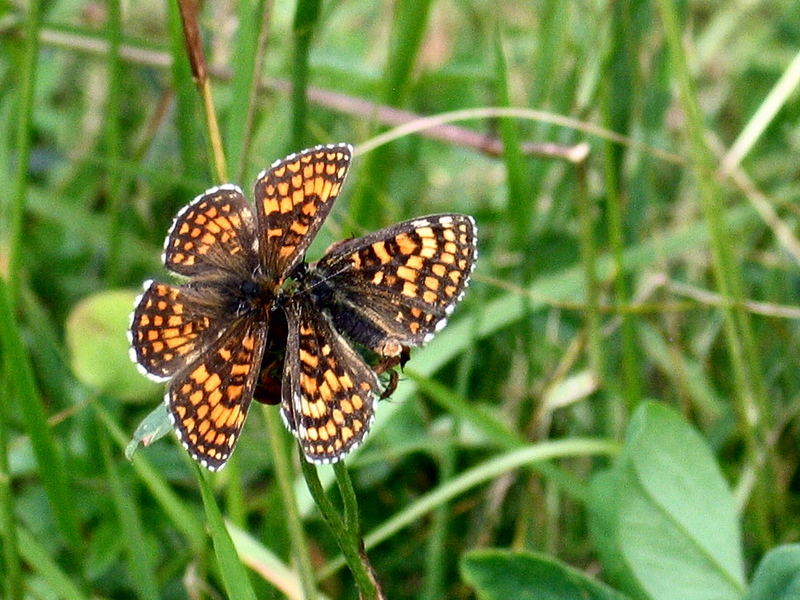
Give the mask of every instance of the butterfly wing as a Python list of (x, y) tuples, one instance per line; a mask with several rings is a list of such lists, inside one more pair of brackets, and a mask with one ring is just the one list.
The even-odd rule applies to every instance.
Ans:
[(279, 285), (298, 263), (322, 225), (340, 191), (351, 161), (353, 149), (349, 144), (337, 144), (311, 148), (277, 161), (258, 176), (255, 186), (255, 198), (259, 228), (261, 235), (261, 261), (267, 276), (273, 277)]
[(177, 274), (198, 279), (217, 278), (231, 274), (239, 276), (254, 272), (258, 255), (255, 249), (255, 224), (251, 210), (239, 187), (227, 184), (207, 190), (198, 196), (178, 213), (165, 240), (162, 260), (167, 269)]
[(307, 460), (316, 463), (330, 463), (338, 461), (361, 442), (372, 424), (376, 393), (380, 389), (377, 377), (356, 351), (333, 328), (326, 317), (316, 308), (310, 298), (301, 293), (289, 298), (286, 307), (288, 334), (284, 368), (281, 411), (285, 423), (298, 439)]
[(355, 341), (385, 356), (398, 356), (403, 347), (416, 346), (428, 342), (446, 323), (456, 304), (462, 299), (477, 257), (476, 226), (473, 217), (457, 214), (445, 214), (424, 217), (403, 222), (371, 234), (336, 245), (310, 269), (307, 279), (307, 288), (320, 306), (324, 306), (329, 313), (336, 329)]
[(206, 348), (195, 361), (172, 379), (165, 396), (165, 403), (179, 439), (195, 460), (214, 472), (226, 464), (238, 439), (252, 399), (266, 341), (267, 325), (248, 318), (240, 318), (226, 328), (223, 334)]
[(157, 381), (163, 381), (170, 378), (195, 359), (204, 346), (220, 334), (220, 322), (211, 306), (200, 298), (204, 295), (191, 286), (174, 286), (159, 282), (145, 281), (143, 293), (137, 298), (129, 330), (130, 356), (144, 375)]

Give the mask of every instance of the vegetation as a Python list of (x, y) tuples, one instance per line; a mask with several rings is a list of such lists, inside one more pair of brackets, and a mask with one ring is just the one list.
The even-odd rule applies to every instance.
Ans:
[[(481, 0), (395, 3), (245, 0), (205, 2), (192, 39), (192, 2), (21, 0), (0, 4), (0, 276), (0, 568), (3, 599), (377, 597), (397, 598), (788, 599), (800, 596), (800, 394), (798, 289), (800, 12), (793, 0), (733, 3), (645, 1), (500, 3)], [(381, 403), (368, 441), (335, 470), (303, 465), (273, 406), (254, 407), (230, 465), (216, 475), (200, 470), (165, 429), (158, 407), (164, 388), (140, 377), (127, 357), (127, 316), (143, 279), (165, 277), (158, 255), (173, 215), (200, 191), (226, 180), (250, 189), (257, 173), (277, 158), (313, 144), (341, 141), (356, 145), (356, 160), (342, 196), (308, 255), (314, 259), (332, 242), (434, 211), (471, 213), (479, 225), (480, 258), (466, 297), (434, 342), (413, 352), (393, 397)]]

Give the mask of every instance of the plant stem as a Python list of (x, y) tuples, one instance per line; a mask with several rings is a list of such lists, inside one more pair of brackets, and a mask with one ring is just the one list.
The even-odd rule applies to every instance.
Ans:
[[(366, 554), (363, 540), (357, 526), (355, 531), (348, 529), (331, 501), (325, 493), (314, 465), (310, 463), (301, 455), (302, 471), (310, 492), (332, 532), (354, 578), (361, 600), (382, 600), (384, 596), (372, 566)], [(345, 507), (345, 519), (357, 518), (357, 509), (354, 492), (345, 465), (335, 465), (335, 472)], [(353, 504), (348, 508), (347, 503)]]
[(217, 179), (220, 183), (228, 180), (227, 166), (222, 143), (221, 135), (214, 107), (210, 80), (207, 65), (200, 38), (195, 5), (192, 0), (178, 0), (186, 47), (190, 62), (194, 81), (202, 100), (210, 146)]
[(109, 13), (108, 23), (109, 51), (107, 63), (109, 88), (106, 106), (106, 151), (110, 164), (107, 175), (107, 186), (109, 222), (109, 237), (106, 267), (106, 284), (111, 287), (119, 283), (121, 242), (121, 198), (123, 191), (122, 174), (117, 165), (122, 157), (122, 147), (120, 129), (122, 72), (121, 68), (120, 49), (122, 38), (122, 12), (119, 0), (109, 0), (107, 4)]
[[(597, 269), (597, 253), (593, 219), (594, 205), (586, 183), (588, 176), (585, 163), (576, 165), (578, 219), (580, 226), (580, 253), (585, 283), (587, 307), (585, 313), (589, 362), (595, 375), (601, 382), (605, 383), (605, 366), (599, 310), (599, 287)], [(602, 403), (599, 417), (604, 434), (613, 439), (616, 435), (613, 413), (613, 398), (606, 398)], [(625, 275), (621, 272), (619, 278)]]
[(357, 537), (361, 536), (358, 512), (357, 501), (350, 477), (346, 467), (342, 461), (340, 461), (334, 464), (334, 470), (340, 492), (342, 499), (344, 511), (344, 525), (348, 533)]
[(319, 17), (321, 6), (321, 0), (298, 0), (293, 24), (294, 42), (294, 51), (292, 75), (292, 104), (293, 108), (292, 123), (292, 139), (293, 147), (300, 148), (305, 146), (306, 126), (308, 107), (307, 93), (308, 79), (308, 58), (313, 33)]
[[(714, 176), (716, 166), (704, 138), (704, 125), (684, 50), (676, 6), (665, 0), (659, 0), (658, 5), (670, 52), (670, 58), (678, 84), (682, 107), (685, 113), (688, 139), (701, 204), (708, 229), (714, 276), (721, 296), (734, 301), (733, 306), (722, 307), (723, 329), (731, 366), (739, 430), (744, 442), (749, 464), (759, 464), (766, 447), (771, 418), (765, 390), (760, 357), (755, 345), (749, 316), (743, 307), (745, 297), (740, 267), (733, 257), (734, 241), (724, 223), (724, 210), (721, 191)], [(753, 505), (757, 536), (764, 549), (774, 544), (770, 523), (772, 517), (769, 500), (771, 481), (769, 465), (761, 471), (755, 491), (756, 497)]]
[(264, 405), (263, 412), (266, 422), (270, 448), (276, 476), (284, 506), (288, 531), (291, 539), (304, 596), (309, 600), (317, 597), (314, 571), (311, 563), (309, 550), (293, 489), (293, 477), (289, 457), (289, 452), (284, 440), (284, 431), (279, 419), (278, 412), (272, 407)]
[(28, 172), (31, 150), (32, 119), (39, 44), (39, 30), (41, 22), (41, 6), (39, 0), (32, 0), (29, 5), (26, 33), (26, 46), (22, 64), (19, 73), (20, 84), (18, 97), (16, 142), (17, 146), (17, 165), (14, 191), (8, 213), (7, 237), (8, 251), (8, 263), (7, 268), (8, 288), (11, 306), (15, 306), (19, 290), (19, 269), (22, 241), (22, 230), (24, 206), (27, 194)]
[[(5, 581), (3, 591), (8, 600), (19, 600), (23, 599), (18, 538), (14, 508), (14, 499), (8, 457), (8, 426), (9, 420), (5, 403), (0, 403), (0, 532), (2, 536), (4, 577)], [(10, 363), (7, 359), (3, 362), (4, 376), (0, 383), (0, 387), (5, 398), (11, 397), (11, 376), (13, 369)]]

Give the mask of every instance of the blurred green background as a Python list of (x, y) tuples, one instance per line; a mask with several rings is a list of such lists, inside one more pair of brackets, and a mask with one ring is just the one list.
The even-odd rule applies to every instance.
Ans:
[[(800, 591), (800, 427), (798, 198), (800, 194), (800, 13), (794, 0), (711, 2), (549, 0), (509, 3), (474, 0), (219, 1), (202, 3), (199, 19), (229, 179), (249, 192), (257, 172), (281, 156), (314, 144), (349, 141), (358, 152), (344, 191), (309, 255), (315, 259), (331, 242), (422, 214), (461, 211), (477, 218), (481, 254), (468, 295), (434, 343), (413, 353), (395, 395), (381, 404), (367, 443), (348, 459), (371, 560), (388, 598), (626, 598), (647, 600), (796, 598)], [(126, 318), (143, 278), (167, 278), (159, 261), (163, 238), (177, 210), (217, 182), (202, 101), (193, 83), (175, 1), (0, 1), (0, 358), (0, 503), (3, 598), (144, 598), (301, 597), (264, 411), (255, 408), (229, 467), (208, 479), (247, 574), (238, 593), (228, 581), (239, 573), (214, 552), (196, 470), (171, 434), (126, 460), (124, 449), (139, 423), (159, 404), (164, 389), (139, 376), (127, 357)], [(335, 542), (308, 495), (286, 432), (277, 442), (292, 452), (294, 487), (319, 591), (332, 599), (358, 597)], [(445, 125), (420, 121), (440, 114)]]

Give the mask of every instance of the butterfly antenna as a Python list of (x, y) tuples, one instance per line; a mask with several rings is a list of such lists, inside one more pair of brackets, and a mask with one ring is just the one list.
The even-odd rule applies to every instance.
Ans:
[(352, 265), (347, 264), (338, 270), (330, 274), (324, 278), (317, 281), (310, 287), (306, 290), (311, 291), (316, 287), (352, 269)]

